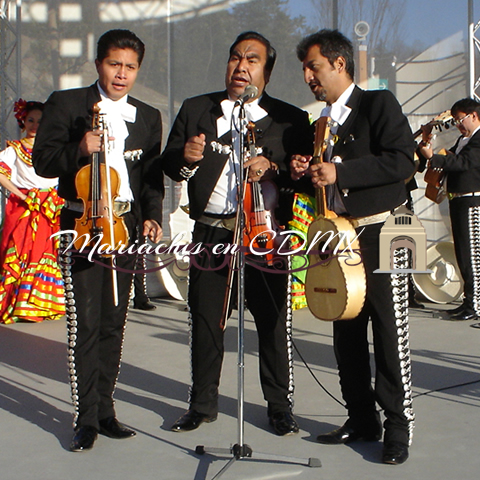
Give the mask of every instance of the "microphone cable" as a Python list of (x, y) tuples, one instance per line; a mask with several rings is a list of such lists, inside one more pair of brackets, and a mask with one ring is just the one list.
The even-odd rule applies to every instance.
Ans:
[(291, 339), (293, 347), (303, 363), (305, 367), (310, 374), (314, 380), (323, 391), (336, 402), (340, 405), (346, 408), (346, 404), (343, 403), (328, 390), (317, 377), (315, 373), (304, 358), (293, 339), (293, 334)]
[[(342, 406), (346, 408), (346, 404), (343, 403), (325, 387), (315, 374), (312, 369), (307, 362), (300, 351), (292, 337), (292, 343), (296, 352), (300, 358), (305, 367), (319, 387), (331, 398), (337, 403)], [(465, 382), (432, 389), (412, 395), (412, 399), (430, 395), (434, 393), (440, 392), (471, 385), (480, 384), (480, 377), (475, 380)], [(383, 409), (382, 409), (377, 410), (382, 413)]]

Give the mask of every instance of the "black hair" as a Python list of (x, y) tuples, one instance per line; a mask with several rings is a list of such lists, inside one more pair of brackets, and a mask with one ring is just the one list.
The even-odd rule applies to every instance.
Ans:
[(234, 42), (231, 46), (229, 52), (230, 57), (231, 57), (236, 46), (241, 42), (245, 40), (256, 40), (265, 45), (267, 52), (267, 59), (265, 67), (265, 71), (269, 74), (271, 73), (274, 67), (276, 59), (276, 51), (268, 39), (267, 39), (262, 35), (256, 32), (252, 31), (246, 31), (237, 36)]
[(322, 55), (327, 58), (332, 67), (338, 57), (344, 57), (346, 64), (346, 72), (353, 81), (355, 69), (353, 43), (338, 30), (323, 29), (306, 37), (297, 45), (297, 56), (299, 60), (303, 62), (307, 55), (308, 51), (312, 46), (317, 45)]
[(20, 128), (23, 130), (25, 127), (25, 121), (28, 115), (31, 111), (38, 110), (43, 112), (44, 108), (44, 104), (40, 102), (36, 101), (26, 101), (19, 99), (14, 105), (14, 115)]
[(99, 39), (97, 45), (97, 59), (100, 63), (108, 56), (109, 50), (113, 48), (122, 49), (131, 49), (137, 53), (139, 66), (141, 65), (145, 52), (145, 45), (134, 33), (129, 30), (123, 29), (115, 29), (105, 32)]
[(460, 112), (464, 113), (469, 114), (476, 112), (478, 117), (480, 118), (480, 103), (472, 98), (467, 97), (456, 102), (454, 104), (451, 108), (451, 112), (452, 116), (456, 116)]

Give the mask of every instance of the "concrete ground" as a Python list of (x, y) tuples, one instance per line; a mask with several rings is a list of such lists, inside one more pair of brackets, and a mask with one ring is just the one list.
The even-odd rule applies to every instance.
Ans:
[[(219, 419), (190, 433), (173, 433), (168, 428), (186, 410), (190, 375), (187, 316), (184, 302), (157, 297), (153, 313), (131, 310), (127, 329), (122, 368), (115, 396), (118, 418), (138, 432), (135, 439), (115, 440), (100, 436), (91, 451), (76, 454), (69, 451), (72, 419), (66, 364), (66, 328), (63, 320), (38, 324), (23, 323), (0, 327), (0, 479), (5, 480), (147, 480), (212, 479), (232, 456), (196, 455), (196, 446), (229, 448), (239, 441), (237, 414), (237, 320), (231, 318), (226, 334), (226, 355), (222, 377)], [(295, 413), (302, 431), (295, 436), (277, 437), (270, 429), (259, 384), (255, 328), (247, 311), (245, 330), (245, 373), (244, 442), (254, 450), (252, 459), (243, 458), (234, 462), (222, 475), (222, 479), (281, 479), (324, 480), (420, 479), (425, 480), (478, 479), (480, 472), (480, 330), (470, 328), (471, 322), (448, 322), (441, 310), (453, 307), (429, 304), (425, 310), (411, 310), (410, 315), (416, 426), (409, 461), (400, 467), (380, 464), (381, 443), (355, 443), (349, 446), (327, 446), (316, 443), (316, 436), (345, 422), (345, 409), (323, 391), (323, 387), (337, 399), (341, 399), (332, 347), (331, 324), (317, 320), (306, 310), (297, 311), (294, 317), (295, 367)], [(290, 456), (301, 461), (311, 458), (320, 460), (322, 467), (314, 468), (299, 464), (261, 459), (261, 454)]]

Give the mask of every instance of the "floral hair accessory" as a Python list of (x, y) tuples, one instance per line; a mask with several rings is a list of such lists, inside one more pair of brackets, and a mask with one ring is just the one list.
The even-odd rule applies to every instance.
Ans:
[(20, 98), (19, 100), (15, 102), (14, 107), (14, 115), (16, 119), (18, 124), (22, 130), (25, 128), (25, 121), (29, 112), (33, 110), (38, 110), (43, 111), (44, 107), (43, 103), (36, 101), (26, 101)]
[(24, 100), (20, 98), (19, 100), (15, 102), (14, 107), (14, 115), (17, 121), (17, 122), (22, 130), (25, 126), (24, 123), (27, 113), (27, 102)]

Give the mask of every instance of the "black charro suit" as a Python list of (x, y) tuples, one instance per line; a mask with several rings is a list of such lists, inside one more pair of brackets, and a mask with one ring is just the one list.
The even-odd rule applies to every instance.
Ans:
[[(211, 226), (198, 221), (205, 212), (206, 205), (227, 160), (228, 154), (215, 151), (212, 144), (230, 145), (231, 139), (230, 132), (218, 139), (216, 120), (223, 115), (220, 103), (227, 98), (227, 91), (207, 94), (185, 100), (174, 123), (165, 149), (162, 155), (162, 166), (166, 174), (177, 181), (183, 180), (181, 170), (189, 167), (183, 157), (184, 147), (188, 139), (202, 133), (206, 135), (204, 156), (194, 174), (188, 181), (190, 217), (196, 221), (193, 236), (193, 243), (212, 244), (231, 243), (233, 236), (230, 230)], [(268, 404), (268, 414), (290, 411), (293, 388), (291, 364), (291, 352), (287, 345), (288, 332), (290, 328), (291, 310), (288, 300), (286, 275), (263, 272), (253, 267), (246, 266), (245, 293), (248, 307), (254, 317), (259, 338), (260, 376), (264, 396)], [(224, 351), (223, 330), (219, 327), (226, 288), (227, 267), (216, 271), (201, 269), (209, 264), (204, 258), (195, 260), (201, 268), (191, 266), (188, 299), (192, 323), (192, 381), (190, 407), (201, 413), (216, 417), (218, 410), (218, 389)], [(264, 92), (259, 105), (269, 113), (255, 124), (257, 146), (263, 147), (263, 155), (278, 165), (280, 172), (275, 181), (281, 190), (280, 201), (281, 208), (277, 209), (277, 219), (284, 225), (292, 212), (292, 196), (287, 191), (292, 186), (289, 174), (289, 162), (291, 154), (310, 151), (313, 139), (307, 113), (282, 101), (270, 97)], [(212, 260), (211, 266), (224, 260), (222, 259)]]
[(345, 123), (338, 128), (337, 134), (339, 138), (333, 148), (332, 156), (339, 156), (343, 162), (337, 165), (337, 184), (340, 190), (348, 189), (347, 194), (342, 196), (346, 209), (352, 217), (366, 216), (393, 209), (406, 201), (406, 191), (404, 185), (404, 179), (410, 176), (413, 170), (412, 150), (415, 146), (409, 126), (394, 96), (388, 91), (364, 91), (356, 86), (347, 104), (352, 110)]
[[(59, 177), (59, 195), (67, 200), (76, 201), (77, 196), (74, 180), (79, 169), (88, 163), (88, 157), (78, 157), (78, 145), (85, 133), (92, 128), (92, 106), (102, 99), (95, 83), (89, 87), (55, 92), (49, 98), (46, 105), (46, 113), (42, 118), (42, 124), (37, 135), (33, 161), (35, 169), (40, 175), (47, 177)], [(135, 123), (126, 122), (129, 134), (125, 142), (125, 151), (142, 149), (143, 153), (140, 161), (126, 161), (130, 179), (130, 183), (135, 199), (133, 206), (134, 218), (138, 222), (142, 219), (156, 219), (160, 224), (162, 217), (163, 184), (156, 171), (152, 176), (145, 174), (150, 169), (160, 149), (162, 131), (160, 111), (130, 96), (127, 101), (138, 109)], [(68, 224), (62, 223), (62, 228), (70, 228)]]
[[(201, 166), (188, 183), (188, 189), (190, 204), (190, 217), (196, 221), (203, 213), (211, 194), (229, 154), (219, 154), (209, 145), (213, 140), (228, 146), (231, 141), (231, 136), (228, 132), (218, 140), (216, 129), (216, 119), (222, 116), (221, 101), (227, 98), (227, 91), (203, 95), (185, 100), (172, 128), (163, 156), (163, 169), (168, 176), (177, 181), (185, 180), (180, 173), (181, 168), (188, 165), (180, 154), (187, 140), (192, 136), (205, 133), (207, 144)], [(264, 92), (259, 105), (270, 114), (255, 123), (256, 144), (263, 147), (263, 155), (278, 165), (281, 173), (275, 181), (284, 194), (292, 186), (289, 177), (288, 157), (296, 148), (303, 152), (311, 150), (312, 138), (307, 113), (291, 105), (274, 98)], [(291, 209), (278, 208), (277, 218), (283, 225), (290, 219)], [(281, 195), (280, 201), (286, 200), (289, 195)]]
[[(385, 441), (396, 441), (409, 445), (413, 423), (409, 367), (408, 324), (399, 327), (397, 323), (394, 289), (390, 274), (373, 273), (379, 266), (379, 236), (383, 222), (365, 226), (359, 238), (360, 246), (367, 276), (367, 292), (365, 304), (359, 316), (352, 320), (334, 322), (334, 348), (339, 370), (341, 389), (347, 408), (349, 418), (347, 422), (353, 429), (368, 435), (379, 431), (379, 420), (375, 404), (376, 400), (385, 412)], [(404, 181), (412, 174), (414, 168), (413, 155), (415, 144), (406, 118), (393, 94), (388, 91), (364, 91), (355, 87), (346, 105), (352, 109), (344, 123), (337, 130), (338, 140), (333, 147), (332, 156), (339, 156), (342, 162), (336, 164), (337, 186), (348, 215), (357, 218), (391, 211), (406, 201), (407, 195)], [(372, 322), (375, 363), (375, 391), (372, 387), (367, 329), (370, 318)]]
[(480, 313), (480, 306), (478, 302), (480, 275), (480, 271), (475, 260), (478, 253), (477, 245), (480, 231), (480, 220), (478, 216), (480, 209), (480, 196), (467, 195), (476, 192), (480, 192), (480, 131), (477, 131), (458, 154), (452, 153), (456, 151), (461, 136), (454, 145), (445, 155), (434, 154), (430, 161), (432, 167), (443, 168), (447, 175), (447, 190), (450, 195), (449, 208), (456, 257), (464, 283), (464, 297), (463, 304), (467, 315)]
[[(130, 291), (132, 287), (132, 274), (117, 271), (119, 306), (113, 306), (111, 269), (103, 267), (102, 262), (110, 263), (109, 259), (96, 258), (96, 262), (89, 261), (85, 256), (70, 255), (68, 251), (62, 261), (66, 288), (67, 316), (69, 332), (68, 354), (73, 404), (75, 408), (74, 427), (91, 426), (99, 429), (98, 421), (115, 415), (113, 394), (118, 374)], [(59, 177), (59, 195), (70, 201), (78, 201), (74, 180), (79, 169), (88, 163), (89, 158), (78, 156), (79, 143), (87, 131), (91, 129), (93, 105), (101, 100), (97, 84), (88, 87), (52, 93), (46, 103), (33, 154), (33, 163), (37, 174), (47, 177)], [(136, 107), (136, 118), (134, 123), (126, 122), (129, 133), (125, 141), (125, 151), (143, 150), (141, 156), (126, 160), (130, 183), (134, 198), (131, 212), (124, 214), (123, 218), (130, 234), (130, 243), (136, 240), (137, 228), (143, 219), (152, 219), (161, 224), (162, 214), (163, 180), (161, 169), (157, 168), (162, 133), (160, 112), (144, 103), (129, 96), (128, 102)], [(61, 230), (72, 229), (80, 214), (64, 207), (61, 218)], [(118, 266), (133, 271), (135, 254), (117, 258)]]

